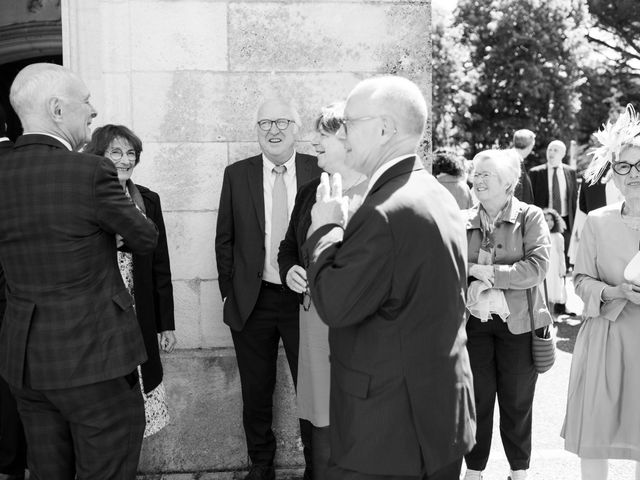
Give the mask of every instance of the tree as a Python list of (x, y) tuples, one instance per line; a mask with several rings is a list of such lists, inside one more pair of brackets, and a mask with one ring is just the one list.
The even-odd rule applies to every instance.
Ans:
[(537, 147), (542, 150), (554, 137), (568, 141), (571, 137), (579, 100), (577, 89), (582, 75), (576, 54), (581, 49), (580, 42), (584, 42), (584, 34), (578, 34), (578, 27), (583, 20), (585, 12), (578, 0), (521, 0), (517, 2), (510, 0), (460, 0), (454, 23), (462, 28), (462, 43), (471, 47), (471, 61), (478, 74), (478, 80), (473, 91), (475, 97), (465, 127), (471, 141), (471, 153), (486, 148), (509, 145), (514, 129), (529, 128), (537, 133)]
[(592, 15), (596, 28), (589, 31), (587, 38), (592, 44), (614, 54), (615, 60), (619, 66), (633, 71), (637, 74), (640, 70), (640, 12), (640, 2), (636, 0), (588, 0), (589, 13)]
[(477, 76), (470, 59), (469, 48), (461, 43), (461, 28), (452, 26), (448, 18), (434, 11), (432, 26), (432, 97), (433, 109), (432, 120), (433, 130), (432, 135), (434, 148), (445, 147), (458, 147), (464, 149), (468, 141), (466, 133), (463, 127), (469, 116), (469, 108), (473, 100), (472, 86), (477, 80)]

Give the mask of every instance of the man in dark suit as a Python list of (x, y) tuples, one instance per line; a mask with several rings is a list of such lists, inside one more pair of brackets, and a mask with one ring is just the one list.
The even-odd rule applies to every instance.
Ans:
[[(225, 169), (217, 221), (216, 252), (220, 289), (224, 304), (223, 311), (224, 321), (231, 329), (240, 375), (243, 400), (243, 422), (251, 468), (246, 478), (250, 480), (271, 480), (275, 476), (273, 464), (277, 444), (272, 429), (272, 399), (275, 387), (278, 343), (282, 340), (294, 383), (297, 377), (297, 366), (299, 339), (299, 311), (298, 296), (280, 282), (277, 260), (278, 248), (285, 234), (297, 191), (305, 183), (321, 175), (316, 158), (295, 152), (295, 141), (301, 122), (298, 114), (289, 102), (277, 99), (267, 101), (259, 108), (256, 120), (256, 130), (262, 154), (231, 164)], [(305, 478), (311, 476), (310, 438), (311, 424), (307, 421), (301, 421), (301, 433), (307, 466)]]
[[(534, 204), (541, 208), (552, 208), (558, 212), (564, 220), (567, 227), (563, 233), (565, 242), (564, 249), (566, 265), (569, 265), (568, 253), (577, 202), (577, 193), (578, 188), (576, 170), (562, 162), (566, 152), (566, 146), (562, 141), (554, 140), (548, 144), (546, 153), (547, 163), (532, 168), (529, 172), (534, 194)], [(555, 313), (568, 313), (564, 304), (555, 304)]]
[(417, 85), (401, 77), (379, 77), (361, 82), (349, 95), (339, 136), (344, 139), (348, 166), (368, 176), (370, 184), (363, 202), (345, 227), (346, 203), (335, 175), (329, 195), (329, 178), (323, 173), (312, 215), (311, 235), (303, 247), (310, 263), (307, 271), (313, 301), (323, 321), (330, 326), (331, 379), (330, 400), (331, 450), (330, 479), (458, 479), (463, 455), (474, 445), (475, 417), (472, 377), (465, 343), (466, 235), (459, 210), (452, 196), (424, 168), (415, 154), (427, 116), (427, 105)]
[[(26, 442), (23, 427), (18, 414), (15, 401), (7, 383), (0, 376), (0, 480), (23, 480), (26, 467)], [(0, 105), (0, 157), (13, 149), (13, 143), (6, 135), (7, 130), (6, 119), (4, 111)], [(4, 273), (0, 265), (0, 329), (2, 324), (2, 320), (6, 306), (5, 288), (6, 284)]]
[(0, 262), (5, 270), (7, 305), (0, 336), (0, 374), (9, 384), (17, 402), (27, 438), (30, 479), (35, 480), (87, 478), (104, 480), (134, 479), (146, 420), (135, 368), (147, 358), (131, 299), (124, 285), (116, 261), (117, 243), (136, 253), (152, 252), (157, 240), (157, 228), (125, 197), (112, 162), (107, 158), (74, 152), (89, 139), (91, 120), (96, 116), (86, 85), (68, 69), (54, 64), (31, 64), (19, 72), (12, 85), (9, 98), (25, 130), (10, 153), (2, 157), (0, 180)]
[(518, 199), (526, 203), (533, 204), (534, 200), (533, 192), (531, 182), (525, 166), (525, 160), (531, 153), (535, 144), (535, 133), (527, 129), (521, 129), (514, 132), (513, 141), (513, 150), (518, 156), (520, 160), (521, 170), (520, 180), (514, 191), (514, 196)]

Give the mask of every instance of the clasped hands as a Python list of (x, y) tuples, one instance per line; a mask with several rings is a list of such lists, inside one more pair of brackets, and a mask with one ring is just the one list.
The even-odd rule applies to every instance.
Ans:
[(337, 224), (344, 228), (346, 226), (348, 215), (349, 199), (342, 192), (342, 179), (340, 173), (334, 173), (331, 177), (325, 172), (323, 172), (320, 179), (320, 183), (317, 188), (316, 195), (316, 202), (312, 208), (311, 213), (311, 221), (310, 234), (326, 224)]
[(468, 275), (473, 277), (485, 284), (488, 288), (492, 288), (495, 280), (495, 274), (493, 265), (470, 264)]

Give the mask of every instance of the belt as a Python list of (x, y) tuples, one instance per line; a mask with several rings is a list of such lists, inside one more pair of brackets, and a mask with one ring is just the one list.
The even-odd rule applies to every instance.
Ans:
[(281, 284), (278, 284), (262, 280), (261, 283), (262, 288), (277, 290), (281, 292), (285, 292), (287, 290), (285, 286)]

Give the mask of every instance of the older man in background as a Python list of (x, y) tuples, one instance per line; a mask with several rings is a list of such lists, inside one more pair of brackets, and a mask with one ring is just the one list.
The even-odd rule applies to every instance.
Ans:
[(527, 172), (526, 159), (531, 153), (535, 144), (535, 133), (527, 129), (521, 129), (514, 132), (513, 139), (513, 150), (520, 160), (521, 172), (519, 182), (514, 191), (514, 195), (517, 199), (530, 204), (534, 204), (534, 196), (530, 178)]
[(135, 478), (145, 423), (144, 408), (135, 368), (147, 358), (130, 296), (123, 283), (116, 261), (117, 243), (137, 253), (152, 253), (157, 241), (157, 228), (125, 197), (110, 159), (75, 152), (89, 139), (91, 122), (96, 115), (86, 85), (68, 69), (54, 64), (32, 64), (19, 72), (10, 88), (10, 100), (25, 130), (11, 151), (0, 160), (0, 262), (5, 271), (7, 304), (0, 336), (0, 373), (10, 386), (23, 421), (29, 450), (28, 459), (31, 480), (67, 480), (80, 479), (115, 480)]
[(422, 136), (428, 108), (418, 86), (401, 77), (380, 77), (360, 82), (348, 97), (340, 136), (344, 139), (349, 167), (369, 177), (369, 186), (363, 203), (349, 221), (339, 179), (335, 177), (330, 188), (328, 176), (323, 174), (312, 215), (311, 235), (304, 246), (310, 262), (308, 276), (313, 300), (323, 321), (330, 326), (331, 376), (331, 456), (330, 479), (399, 479), (458, 480), (463, 456), (474, 445), (475, 423), (472, 377), (465, 342), (466, 236), (461, 215), (453, 197), (425, 170), (415, 153)]
[[(301, 125), (300, 117), (290, 101), (270, 98), (261, 105), (257, 113), (255, 128), (262, 153), (229, 165), (225, 170), (219, 207), (215, 245), (220, 289), (224, 304), (223, 311), (224, 321), (231, 329), (240, 376), (243, 402), (243, 423), (251, 466), (246, 480), (271, 480), (275, 478), (274, 462), (276, 441), (272, 428), (272, 415), (279, 341), (282, 340), (294, 383), (296, 382), (299, 344), (299, 300), (297, 294), (281, 283), (277, 261), (279, 246), (285, 235), (298, 189), (305, 183), (320, 176), (316, 157), (295, 152), (295, 141)], [(312, 471), (310, 446), (311, 423), (301, 419), (301, 434), (306, 462), (305, 479), (310, 479)]]

